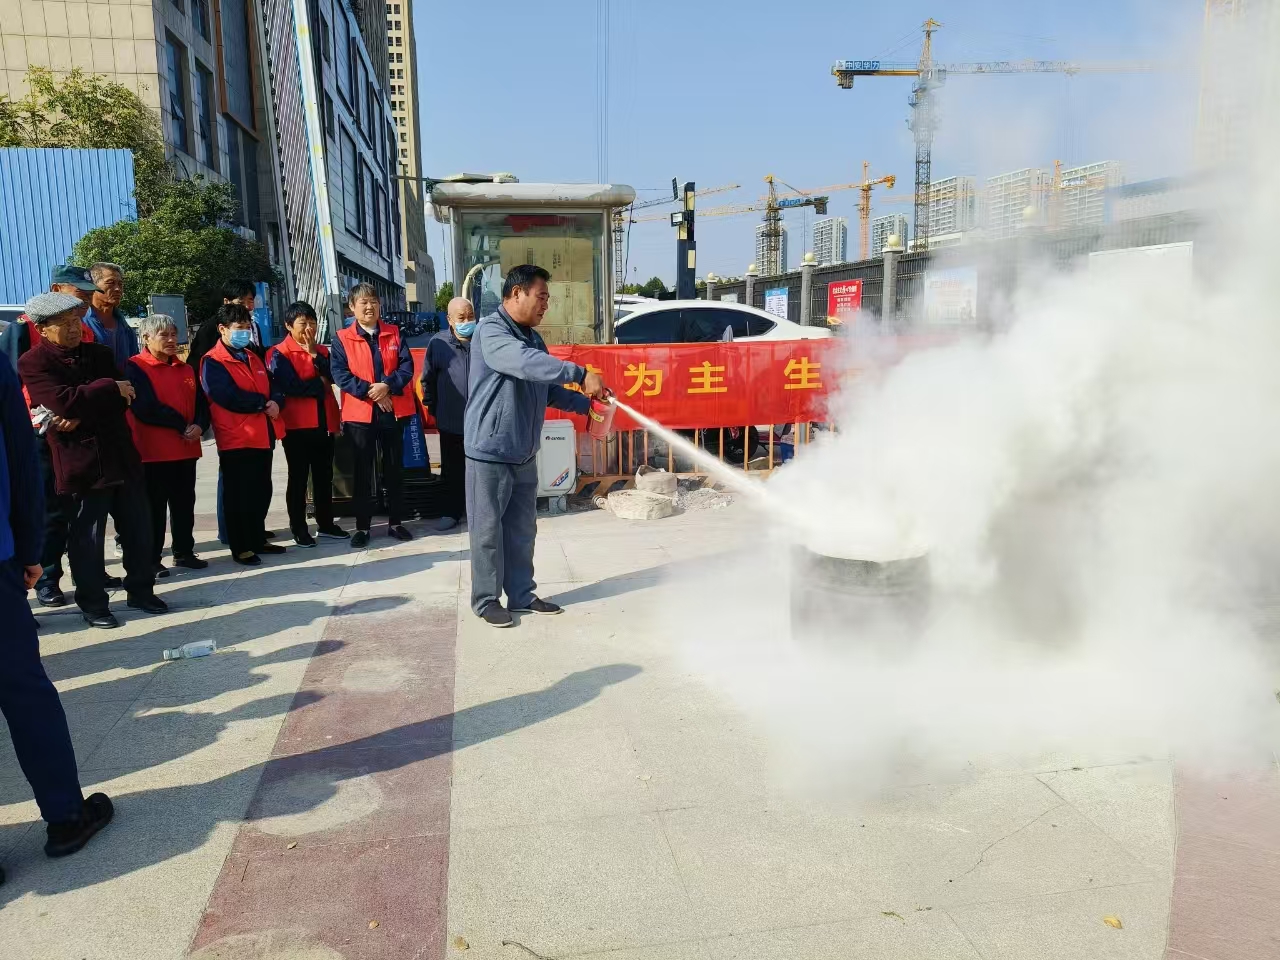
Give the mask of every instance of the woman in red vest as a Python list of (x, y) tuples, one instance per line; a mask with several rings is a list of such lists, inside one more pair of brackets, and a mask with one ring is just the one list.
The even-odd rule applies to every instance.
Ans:
[(152, 556), (157, 578), (170, 575), (161, 562), (168, 514), (172, 522), (172, 552), (174, 565), (194, 569), (205, 569), (209, 563), (195, 555), (193, 535), (197, 460), (201, 457), (201, 437), (207, 424), (204, 413), (197, 412), (197, 388), (194, 370), (178, 358), (178, 333), (173, 317), (158, 313), (144, 319), (138, 327), (143, 349), (126, 363), (125, 374), (137, 392), (127, 414), (137, 449), (141, 455), (152, 520), (153, 550)]
[(354, 452), (354, 494), (357, 530), (351, 540), (352, 548), (367, 548), (374, 501), (373, 478), (374, 457), (380, 447), (388, 507), (388, 534), (403, 542), (414, 538), (402, 524), (404, 514), (402, 476), (403, 462), (403, 432), (406, 420), (416, 412), (416, 399), (410, 387), (413, 377), (413, 365), (409, 350), (397, 327), (381, 322), (379, 295), (371, 284), (360, 284), (351, 289), (348, 299), (356, 321), (338, 332), (331, 347), (331, 368), (334, 382), (342, 392), (341, 415), (344, 435), (350, 439)]
[(252, 317), (240, 303), (224, 304), (215, 316), (221, 338), (201, 361), (201, 384), (208, 399), (224, 488), (224, 506), (228, 538), (233, 561), (251, 567), (261, 564), (260, 554), (284, 553), (286, 548), (267, 542), (265, 520), (272, 494), (271, 470), (275, 440), (285, 432), (279, 416), (284, 397), (274, 391), (265, 365), (252, 350)]
[(328, 347), (317, 344), (318, 322), (314, 307), (300, 301), (289, 305), (283, 319), (290, 336), (267, 352), (267, 366), (272, 382), (285, 398), (281, 416), (287, 432), (282, 442), (288, 463), (287, 507), (294, 540), (300, 547), (316, 547), (316, 541), (309, 533), (306, 515), (307, 485), (310, 477), (319, 537), (346, 540), (350, 535), (333, 521), (332, 484), (334, 437), (339, 428), (339, 410), (333, 388)]

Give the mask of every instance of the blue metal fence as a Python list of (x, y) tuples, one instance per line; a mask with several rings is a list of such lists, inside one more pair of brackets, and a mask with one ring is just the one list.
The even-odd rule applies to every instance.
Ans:
[(21, 303), (48, 287), (50, 266), (66, 261), (75, 245), (89, 230), (135, 217), (133, 154), (126, 150), (0, 148), (0, 303)]

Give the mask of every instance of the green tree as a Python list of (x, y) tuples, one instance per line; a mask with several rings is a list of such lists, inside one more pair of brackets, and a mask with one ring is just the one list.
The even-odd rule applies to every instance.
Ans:
[(263, 244), (245, 239), (224, 225), (236, 212), (237, 204), (233, 186), (223, 183), (210, 183), (199, 178), (171, 183), (164, 199), (151, 215), (92, 230), (77, 243), (72, 260), (84, 266), (100, 260), (120, 264), (124, 270), (125, 292), (121, 307), (127, 314), (141, 312), (151, 294), (183, 295), (190, 318), (201, 321), (213, 315), (222, 302), (222, 290), (229, 281), (279, 282)]
[(653, 298), (661, 298), (667, 293), (667, 289), (663, 281), (658, 276), (653, 276), (644, 284), (639, 287), (637, 292), (642, 295)]
[(85, 74), (79, 67), (60, 78), (44, 67), (30, 67), (26, 77), (28, 95), (16, 101), (0, 95), (0, 147), (130, 149), (134, 156), (135, 192), (139, 215), (145, 217), (158, 209), (175, 177), (167, 158), (159, 119), (130, 88), (99, 75)]
[(446, 312), (449, 301), (455, 297), (453, 281), (447, 281), (442, 283), (438, 290), (435, 301), (435, 309), (439, 312)]

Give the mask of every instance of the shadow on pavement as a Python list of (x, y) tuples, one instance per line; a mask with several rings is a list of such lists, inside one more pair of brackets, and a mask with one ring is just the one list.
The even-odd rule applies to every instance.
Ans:
[(564, 606), (619, 596), (707, 568), (736, 553), (716, 553), (701, 557), (677, 560), (583, 584), (555, 594), (544, 594), (545, 598)]
[[(637, 676), (642, 668), (631, 664), (610, 664), (572, 673), (548, 687), (467, 708), (415, 724), (401, 726), (363, 738), (257, 764), (204, 783), (117, 795), (115, 821), (82, 852), (63, 861), (49, 861), (36, 851), (30, 837), (19, 848), (27, 854), (21, 862), (10, 853), (8, 882), (0, 888), (0, 906), (31, 892), (45, 896), (86, 888), (192, 852), (201, 846), (219, 823), (257, 820), (306, 813), (335, 796), (343, 781), (390, 771), (506, 735), (576, 709), (595, 699), (607, 687)], [(246, 813), (244, 802), (257, 787), (257, 794)]]

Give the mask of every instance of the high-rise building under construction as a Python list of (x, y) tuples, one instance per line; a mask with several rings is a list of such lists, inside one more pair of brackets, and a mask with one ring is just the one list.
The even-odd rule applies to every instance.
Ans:
[(977, 191), (975, 178), (969, 176), (955, 176), (930, 183), (929, 191), (929, 234), (930, 238), (968, 232), (976, 229), (978, 222)]
[(1052, 186), (1052, 175), (1045, 170), (1034, 168), (1025, 168), (986, 179), (985, 199), (985, 230), (987, 238), (998, 239), (1015, 236), (1025, 225), (1045, 223), (1049, 192)]
[(788, 231), (784, 225), (780, 225), (780, 234), (776, 261), (770, 261), (765, 234), (766, 224), (761, 223), (757, 225), (755, 232), (755, 261), (758, 273), (761, 277), (775, 276), (786, 271), (788, 262)]
[(412, 0), (386, 4), (389, 90), (397, 140), (395, 147), (398, 159), (400, 208), (403, 212), (402, 229), (405, 269), (406, 298), (410, 309), (433, 310), (436, 286), (433, 262), (429, 254), (426, 229), (425, 194), (422, 182), (422, 145), (416, 98), (418, 71)]
[(827, 217), (816, 220), (813, 226), (813, 240), (812, 247), (817, 264), (831, 264), (842, 263), (847, 260), (847, 245), (848, 219), (843, 217)]
[(873, 219), (870, 224), (870, 255), (875, 258), (882, 254), (890, 236), (896, 236), (904, 246), (909, 242), (909, 218), (904, 214), (899, 213)]

